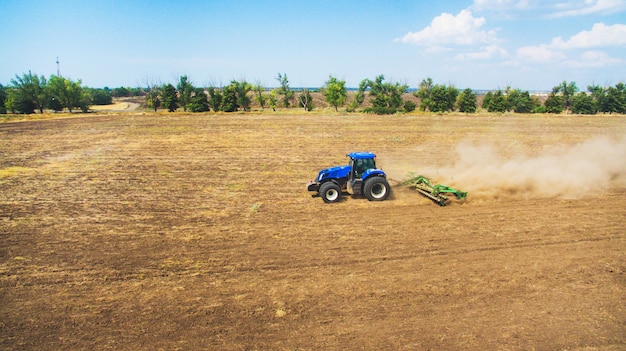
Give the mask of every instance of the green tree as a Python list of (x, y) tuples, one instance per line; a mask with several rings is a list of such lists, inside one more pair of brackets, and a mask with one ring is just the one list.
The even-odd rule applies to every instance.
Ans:
[(461, 92), (457, 100), (457, 107), (460, 112), (467, 113), (475, 113), (477, 109), (477, 99), (476, 95), (472, 89), (468, 88)]
[(184, 76), (180, 76), (179, 81), (176, 87), (178, 93), (178, 97), (179, 105), (183, 107), (183, 111), (186, 112), (191, 99), (192, 92), (194, 91), (194, 87), (188, 79), (187, 75), (182, 75)]
[(78, 106), (81, 110), (83, 113), (87, 113), (89, 111), (89, 107), (94, 104), (93, 103), (93, 96), (91, 90), (87, 89), (82, 89)]
[[(18, 112), (16, 104), (16, 95), (17, 90), (13, 88), (6, 89), (7, 95), (4, 105), (7, 111), (13, 114), (17, 113)], [(34, 112), (34, 107), (30, 110)]]
[(252, 86), (244, 80), (240, 81), (233, 80), (231, 83), (222, 90), (222, 96), (223, 96), (221, 109), (225, 112), (234, 112), (241, 108), (245, 111), (249, 111), (251, 108), (251, 100), (248, 94), (251, 90)]
[(384, 75), (380, 75), (376, 77), (374, 81), (367, 79), (361, 82), (361, 85), (370, 88), (369, 92), (370, 100), (372, 107), (371, 109), (366, 109), (366, 112), (373, 112), (377, 114), (392, 114), (397, 112), (397, 110), (403, 106), (402, 94), (404, 94), (409, 87), (406, 85), (401, 85), (398, 83), (392, 83), (384, 82)]
[(514, 112), (519, 113), (532, 113), (534, 109), (537, 105), (536, 100), (533, 100), (533, 99), (528, 91), (523, 91), (519, 100), (514, 109)]
[(209, 104), (215, 113), (216, 112), (220, 111), (223, 99), (223, 95), (222, 94), (217, 88), (213, 87), (209, 87), (207, 90), (209, 94)]
[(608, 87), (606, 95), (606, 105), (605, 112), (614, 113), (626, 113), (626, 85), (620, 82), (614, 87)]
[(210, 110), (209, 106), (209, 102), (206, 94), (205, 93), (203, 88), (195, 88), (190, 100), (189, 109), (192, 112), (205, 112)]
[(507, 93), (506, 97), (507, 105), (507, 111), (513, 111), (517, 113), (529, 113), (533, 111), (534, 105), (530, 95), (527, 91), (522, 92), (520, 89), (513, 89), (507, 88)]
[(48, 82), (50, 95), (61, 104), (60, 106), (68, 109), (71, 114), (74, 108), (78, 107), (84, 110), (86, 107), (88, 110), (89, 98), (87, 94), (83, 94), (83, 89), (81, 85), (81, 80), (75, 81), (57, 76), (52, 76)]
[(33, 113), (36, 108), (42, 113), (47, 104), (48, 98), (47, 82), (44, 76), (40, 77), (30, 72), (21, 76), (16, 75), (14, 79), (10, 80), (13, 86), (16, 90), (14, 100), (18, 111), (22, 113)]
[[(48, 102), (47, 106), (48, 108), (53, 110), (55, 113), (63, 111), (63, 107), (64, 109), (62, 102), (53, 96), (51, 96)], [(50, 86), (48, 88), (50, 91)]]
[(239, 81), (232, 81), (231, 85), (233, 85), (235, 89), (237, 98), (237, 108), (241, 108), (245, 111), (251, 111), (251, 99), (248, 93), (252, 90), (252, 86), (244, 80)]
[(412, 112), (416, 109), (417, 105), (416, 103), (410, 100), (406, 100), (404, 103), (404, 109), (406, 113)]
[(231, 84), (223, 88), (222, 92), (223, 96), (222, 107), (222, 111), (227, 112), (233, 112), (237, 111), (238, 107), (237, 100), (237, 87), (235, 86), (236, 82), (234, 80)]
[(545, 113), (545, 107), (541, 101), (541, 100), (539, 97), (535, 96), (531, 96), (532, 108), (531, 114), (532, 113)]
[(49, 99), (47, 84), (46, 78), (42, 75), (43, 76), (38, 77), (34, 74), (33, 79), (34, 96), (37, 107), (41, 114), (46, 106)]
[(309, 89), (305, 88), (298, 96), (298, 100), (300, 105), (305, 111), (309, 111), (313, 110), (314, 106), (313, 99)]
[(365, 91), (366, 91), (369, 80), (364, 80), (360, 82), (357, 92), (355, 93), (353, 101), (349, 103), (347, 110), (348, 112), (352, 112), (356, 111), (356, 109), (362, 105), (365, 99)]
[(413, 94), (420, 99), (419, 107), (422, 112), (427, 110), (431, 111), (432, 99), (433, 80), (430, 77), (423, 80), (420, 84), (417, 91)]
[(261, 106), (262, 109), (264, 109), (267, 101), (267, 97), (263, 94), (264, 89), (260, 82), (258, 82), (252, 86), (252, 89), (255, 95), (255, 99), (257, 103)]
[(7, 108), (6, 110), (5, 104), (7, 100), (7, 91), (5, 87), (1, 84), (0, 85), (0, 114), (6, 114), (7, 112)]
[(508, 85), (505, 90), (505, 94), (507, 106), (507, 112), (513, 111), (521, 96), (521, 90), (519, 89), (511, 89)]
[(93, 101), (92, 101), (94, 105), (107, 105), (112, 104), (112, 98), (111, 91), (107, 88), (106, 87), (102, 89), (96, 88), (87, 88), (83, 89), (90, 92)]
[(551, 93), (548, 96), (544, 104), (547, 113), (553, 113), (557, 114), (562, 113), (565, 105), (563, 101), (563, 95), (558, 95), (559, 87), (555, 87)]
[(322, 94), (328, 103), (335, 108), (336, 112), (338, 112), (338, 107), (344, 105), (347, 100), (347, 90), (345, 86), (345, 81), (336, 79), (335, 77), (329, 76), (329, 79), (327, 80), (322, 88)]
[(489, 97), (485, 96), (485, 100), (483, 102), (483, 108), (486, 108), (488, 112), (503, 113), (507, 111), (507, 103), (506, 98), (501, 90), (495, 91), (497, 92), (491, 93)]
[(276, 94), (276, 90), (271, 90), (268, 97), (268, 104), (270, 108), (274, 111), (276, 111), (277, 103), (278, 105), (278, 100)]
[(283, 96), (282, 103), (285, 108), (289, 108), (291, 102), (294, 98), (294, 93), (291, 89), (289, 85), (288, 77), (285, 73), (281, 74), (279, 72), (276, 78), (280, 85), (280, 86), (277, 90), (277, 94)]
[(604, 107), (606, 104), (606, 90), (602, 86), (596, 85), (588, 85), (587, 90), (591, 96), (593, 100), (594, 104), (594, 113), (597, 113), (599, 111), (604, 111)]
[(114, 88), (112, 91), (112, 96), (115, 97), (128, 97), (132, 96), (132, 93), (131, 88), (125, 87), (117, 87), (119, 88)]
[(132, 96), (145, 96), (145, 91), (140, 87), (135, 87), (137, 88), (132, 88), (131, 91), (130, 90)]
[(30, 114), (34, 113), (37, 106), (34, 102), (30, 99), (20, 90), (15, 88), (11, 88), (8, 94), (7, 101), (5, 104), (8, 110), (12, 113)]
[(441, 85), (437, 84), (432, 87), (430, 96), (429, 105), (429, 110), (433, 112), (442, 112), (453, 111), (457, 96), (458, 96), (458, 90), (453, 86), (449, 86)]
[(559, 92), (563, 95), (561, 100), (563, 104), (563, 108), (567, 114), (570, 110), (572, 103), (573, 97), (578, 90), (575, 82), (568, 83), (564, 81), (560, 84), (552, 89), (557, 93)]
[(156, 112), (161, 105), (161, 89), (162, 88), (157, 85), (147, 87), (146, 101), (147, 105), (151, 108)]
[(595, 104), (592, 96), (585, 93), (586, 92), (582, 92), (575, 95), (572, 100), (572, 112), (578, 114), (595, 114), (596, 112)]
[(176, 88), (172, 84), (168, 83), (162, 87), (161, 92), (162, 90), (161, 96), (162, 106), (168, 110), (169, 112), (173, 112), (177, 110), (178, 106), (178, 98)]
[(7, 94), (7, 96), (4, 105), (5, 109), (9, 112), (13, 114), (15, 114), (17, 111), (15, 104), (15, 95), (16, 90), (12, 88), (6, 90)]
[(144, 88), (146, 102), (147, 106), (155, 111), (156, 113), (162, 102), (161, 98), (162, 88), (163, 85), (152, 79), (145, 78), (144, 82), (145, 90)]

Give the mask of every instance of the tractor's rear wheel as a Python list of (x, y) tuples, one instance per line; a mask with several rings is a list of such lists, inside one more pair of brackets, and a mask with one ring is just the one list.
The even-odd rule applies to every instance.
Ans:
[(372, 177), (367, 179), (364, 186), (364, 193), (368, 200), (373, 201), (381, 201), (385, 200), (389, 196), (390, 190), (390, 186), (384, 177)]
[(331, 203), (338, 202), (341, 198), (342, 194), (341, 193), (341, 188), (336, 184), (332, 182), (327, 182), (322, 184), (320, 188), (319, 192), (323, 200), (327, 203)]

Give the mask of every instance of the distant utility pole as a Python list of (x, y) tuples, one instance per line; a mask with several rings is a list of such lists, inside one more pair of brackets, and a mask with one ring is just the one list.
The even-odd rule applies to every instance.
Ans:
[(58, 55), (56, 60), (57, 68), (57, 76), (60, 77), (60, 71), (59, 60)]

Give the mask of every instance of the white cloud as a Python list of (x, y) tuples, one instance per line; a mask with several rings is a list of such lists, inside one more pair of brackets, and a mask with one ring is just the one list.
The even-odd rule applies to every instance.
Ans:
[(615, 65), (623, 64), (625, 60), (610, 57), (607, 53), (600, 51), (586, 51), (581, 55), (579, 60), (569, 60), (565, 62), (566, 65), (571, 67), (578, 68), (582, 68), (586, 67), (597, 68), (610, 66)]
[(504, 12), (514, 10), (520, 10), (527, 9), (530, 5), (528, 0), (474, 0), (474, 1), (470, 8), (479, 11), (491, 11)]
[(469, 10), (463, 10), (456, 16), (448, 13), (444, 13), (434, 18), (429, 26), (418, 32), (409, 32), (403, 37), (395, 40), (400, 42), (424, 46), (469, 45), (493, 43), (497, 41), (495, 31), (491, 30), (480, 30), (487, 20), (483, 17), (475, 18)]
[(595, 23), (590, 31), (582, 31), (565, 40), (560, 37), (553, 38), (551, 43), (534, 46), (528, 46), (517, 49), (516, 56), (520, 61), (538, 63), (549, 63), (560, 62), (572, 67), (601, 67), (624, 63), (622, 59), (615, 59), (610, 57), (605, 53), (601, 51), (587, 51), (583, 52), (578, 60), (572, 60), (568, 59), (567, 52), (577, 52), (577, 50), (604, 47), (621, 47), (626, 46), (626, 25), (617, 24), (617, 25), (608, 26), (602, 23)]
[(555, 12), (549, 17), (566, 17), (587, 15), (594, 14), (607, 14), (614, 13), (626, 10), (626, 0), (585, 0), (583, 1), (573, 1), (557, 3), (555, 7)]
[(497, 45), (490, 45), (485, 47), (480, 51), (471, 52), (465, 53), (461, 53), (456, 55), (455, 59), (460, 60), (470, 60), (489, 59), (497, 57), (509, 57), (508, 52), (504, 49)]
[(562, 49), (582, 49), (600, 47), (622, 46), (626, 46), (626, 25), (619, 24), (608, 26), (603, 23), (595, 23), (590, 31), (583, 31), (573, 36), (568, 40), (564, 40), (560, 37), (555, 38), (552, 40), (551, 47)]
[(426, 51), (424, 52), (431, 54), (436, 54), (448, 52), (453, 51), (450, 48), (441, 46), (433, 45), (435, 46), (430, 46), (424, 50)]
[(541, 62), (544, 63), (556, 61), (561, 61), (567, 58), (565, 54), (561, 51), (552, 49), (547, 45), (541, 45), (539, 46), (528, 46), (517, 49), (516, 53), (518, 58), (524, 61), (536, 62), (537, 63)]
[(556, 18), (563, 17), (568, 17), (598, 14), (608, 14), (620, 12), (626, 10), (626, 0), (525, 0), (474, 0), (473, 4), (468, 8), (480, 13), (496, 13), (501, 17), (507, 18), (523, 16)]

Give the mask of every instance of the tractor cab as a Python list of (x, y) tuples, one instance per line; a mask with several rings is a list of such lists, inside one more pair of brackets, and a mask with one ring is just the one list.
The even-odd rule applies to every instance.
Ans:
[(376, 170), (375, 159), (376, 155), (368, 152), (354, 152), (346, 155), (350, 158), (350, 172), (347, 184), (347, 192), (352, 195), (361, 195), (363, 188), (363, 182), (366, 177), (363, 176), (371, 170)]
[[(362, 153), (357, 155), (353, 154), (349, 154), (348, 156), (351, 157), (350, 162), (350, 166), (352, 170), (353, 177), (354, 179), (361, 178), (366, 171), (370, 169), (376, 169), (375, 160), (375, 155), (371, 154), (365, 154)], [(367, 157), (371, 155), (373, 158), (361, 158), (363, 157)]]

